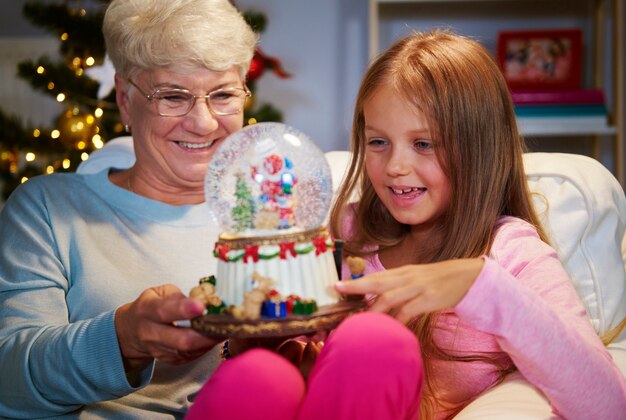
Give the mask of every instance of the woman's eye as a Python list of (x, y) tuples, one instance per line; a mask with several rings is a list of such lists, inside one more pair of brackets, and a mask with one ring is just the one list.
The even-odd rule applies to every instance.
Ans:
[(236, 96), (233, 92), (229, 91), (219, 91), (211, 95), (211, 100), (220, 101), (227, 101), (232, 99)]
[(158, 94), (158, 99), (163, 99), (172, 102), (188, 102), (191, 96), (192, 95), (181, 92), (162, 92)]

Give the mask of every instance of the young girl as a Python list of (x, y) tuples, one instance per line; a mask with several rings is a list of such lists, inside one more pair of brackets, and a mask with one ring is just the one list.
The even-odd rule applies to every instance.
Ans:
[[(294, 413), (289, 416), (312, 417), (324, 388), (336, 392), (332, 381), (341, 381), (343, 401), (329, 400), (327, 413), (332, 417), (359, 418), (358, 414), (332, 410), (335, 405), (361, 400), (368, 408), (381, 406), (377, 418), (415, 418), (449, 418), (516, 368), (546, 395), (556, 413), (566, 418), (618, 418), (626, 412), (626, 382), (590, 325), (582, 305), (554, 250), (550, 247), (532, 207), (522, 161), (523, 147), (506, 83), (489, 53), (477, 42), (442, 31), (427, 34), (415, 34), (396, 43), (371, 65), (363, 80), (357, 100), (353, 127), (352, 162), (331, 214), (332, 227), (336, 236), (345, 239), (344, 252), (366, 258), (365, 278), (337, 283), (339, 292), (375, 296), (369, 312), (351, 317), (331, 334), (308, 379), (308, 388), (293, 396)], [(375, 363), (355, 365), (349, 354), (357, 358), (374, 346), (379, 359), (394, 366), (410, 366), (414, 361), (400, 361), (394, 347), (401, 345), (424, 363), (417, 372), (400, 369), (389, 372), (384, 386), (396, 386), (401, 411), (383, 411), (393, 406), (394, 393), (379, 396), (359, 386), (366, 376), (377, 377), (380, 367)], [(211, 392), (225, 393), (214, 384), (220, 380), (230, 392), (236, 392), (225, 378), (244, 377), (244, 363), (264, 352), (254, 350), (225, 363), (199, 396), (199, 403)], [(418, 339), (420, 346), (381, 338), (386, 327), (397, 331), (401, 323), (406, 323)], [(386, 312), (401, 322), (373, 316), (372, 312)], [(266, 380), (279, 388), (287, 374)], [(369, 375), (339, 371), (344, 364)], [(362, 321), (364, 327), (351, 335), (344, 332)], [(239, 401), (245, 401), (253, 388), (246, 388)], [(278, 357), (266, 362), (278, 367), (282, 363)], [(358, 192), (361, 201), (348, 204)]]

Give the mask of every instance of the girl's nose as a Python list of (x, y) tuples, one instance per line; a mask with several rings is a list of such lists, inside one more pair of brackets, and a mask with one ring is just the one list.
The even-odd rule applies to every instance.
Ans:
[(407, 153), (397, 148), (391, 151), (390, 157), (387, 163), (386, 168), (388, 175), (393, 176), (397, 176), (406, 175), (410, 166), (408, 162), (409, 156)]

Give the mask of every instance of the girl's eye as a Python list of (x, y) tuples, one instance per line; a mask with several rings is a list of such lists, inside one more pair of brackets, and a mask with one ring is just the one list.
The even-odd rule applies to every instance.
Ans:
[(425, 140), (416, 140), (414, 143), (414, 147), (419, 150), (426, 151), (430, 150), (434, 147), (433, 146), (432, 142)]
[(383, 146), (387, 144), (387, 141), (384, 140), (380, 138), (373, 138), (368, 140), (367, 145), (370, 146), (375, 147), (379, 147)]

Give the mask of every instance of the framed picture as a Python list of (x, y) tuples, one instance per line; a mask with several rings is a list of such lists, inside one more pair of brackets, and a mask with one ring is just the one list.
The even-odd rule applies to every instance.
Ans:
[(497, 49), (497, 59), (502, 71), (509, 86), (512, 90), (523, 90), (570, 89), (581, 88), (581, 65), (582, 33), (581, 29), (559, 29), (557, 30), (510, 31), (503, 31), (498, 34)]

